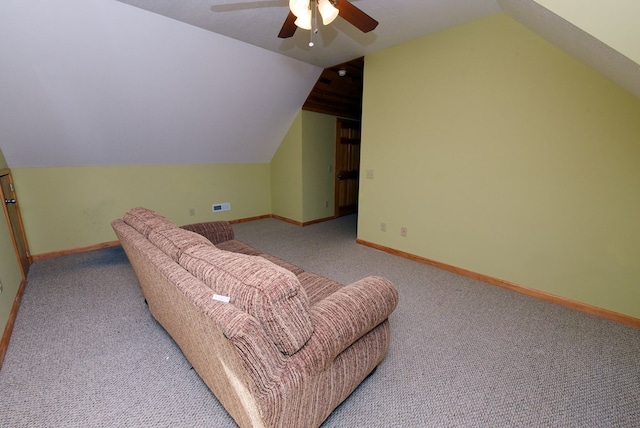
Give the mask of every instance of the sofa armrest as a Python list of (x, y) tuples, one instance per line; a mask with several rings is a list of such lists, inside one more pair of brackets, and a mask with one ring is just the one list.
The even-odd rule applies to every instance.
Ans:
[(343, 351), (356, 341), (387, 319), (396, 307), (398, 302), (398, 293), (395, 287), (388, 279), (377, 276), (370, 276), (343, 287), (316, 304), (310, 310), (311, 315), (314, 326), (314, 331), (310, 339), (298, 353), (308, 367), (314, 366), (319, 369), (326, 367)]
[(230, 222), (226, 221), (213, 221), (209, 222), (197, 223), (182, 226), (182, 228), (199, 234), (210, 240), (214, 245), (216, 244), (234, 239), (234, 233)]

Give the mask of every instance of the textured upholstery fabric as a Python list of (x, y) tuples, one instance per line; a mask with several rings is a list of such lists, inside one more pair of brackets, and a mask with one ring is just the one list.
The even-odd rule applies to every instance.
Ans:
[[(159, 214), (143, 208), (137, 208), (124, 215), (128, 221), (114, 220), (112, 225), (133, 267), (152, 315), (176, 342), (192, 366), (240, 427), (274, 427), (317, 428), (340, 403), (344, 401), (387, 354), (390, 342), (389, 316), (397, 306), (398, 292), (387, 279), (373, 276), (345, 285), (312, 273), (235, 240), (227, 222), (180, 229)], [(214, 294), (228, 295), (231, 299), (228, 304), (213, 299)]]
[(234, 233), (231, 224), (226, 221), (215, 221), (213, 222), (207, 222), (191, 224), (182, 226), (182, 228), (199, 234), (210, 240), (214, 245), (234, 239)]
[(254, 248), (243, 242), (233, 239), (228, 241), (222, 242), (218, 244), (218, 248), (228, 251), (238, 253), (250, 255), (259, 255), (260, 251)]
[(123, 221), (131, 226), (143, 235), (143, 236), (148, 237), (150, 230), (160, 230), (164, 228), (174, 228), (177, 226), (158, 212), (142, 207), (138, 207), (130, 210), (123, 216)]
[(148, 239), (159, 248), (177, 262), (184, 251), (195, 246), (205, 246), (214, 252), (216, 249), (212, 242), (203, 236), (194, 232), (176, 227), (173, 228), (164, 228), (157, 230), (153, 229), (149, 231)]
[(334, 292), (344, 287), (339, 283), (311, 272), (302, 272), (297, 274), (299, 281), (306, 292), (311, 306), (314, 305)]
[(305, 271), (303, 269), (295, 265), (281, 259), (272, 255), (264, 253), (259, 253), (258, 256), (263, 258), (271, 262), (276, 265), (284, 268), (291, 272), (295, 275), (299, 275)]
[(303, 272), (303, 269), (297, 266), (269, 254), (263, 253), (249, 245), (234, 239), (228, 240), (230, 241), (221, 242), (216, 245), (220, 249), (232, 252), (250, 255), (260, 256), (270, 261), (279, 266), (283, 267), (297, 275)]
[(179, 263), (188, 271), (208, 285), (218, 294), (229, 296), (232, 303), (258, 319), (267, 333), (282, 353), (290, 355), (296, 352), (307, 342), (313, 331), (313, 325), (309, 314), (308, 299), (297, 278), (293, 273), (270, 262), (261, 257), (251, 256), (203, 247), (193, 247), (186, 250), (180, 258)]

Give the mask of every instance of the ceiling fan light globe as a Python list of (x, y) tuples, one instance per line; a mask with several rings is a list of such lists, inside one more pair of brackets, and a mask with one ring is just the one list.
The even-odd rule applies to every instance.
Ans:
[(291, 11), (295, 16), (299, 18), (304, 16), (308, 14), (310, 15), (310, 0), (289, 0), (289, 7)]
[(322, 16), (323, 24), (327, 25), (334, 21), (339, 14), (339, 10), (333, 6), (329, 0), (318, 0), (318, 10)]
[(311, 30), (311, 15), (310, 11), (306, 14), (308, 15), (298, 17), (294, 23), (298, 27), (305, 30)]

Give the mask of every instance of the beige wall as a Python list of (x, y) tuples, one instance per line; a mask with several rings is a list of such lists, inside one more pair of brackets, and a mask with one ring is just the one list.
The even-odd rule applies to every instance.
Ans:
[[(112, 166), (94, 167), (18, 168), (13, 170), (16, 190), (19, 195), (24, 224), (31, 251), (34, 255), (77, 248), (116, 240), (110, 225), (111, 221), (122, 216), (127, 210), (136, 206), (143, 206), (159, 211), (178, 224), (182, 224), (213, 220), (228, 220), (271, 214), (269, 164), (227, 164), (221, 165)], [(212, 213), (212, 204), (230, 202), (232, 211)], [(190, 215), (192, 207), (196, 215)]]
[(273, 214), (302, 223), (333, 216), (333, 175), (335, 128), (336, 116), (306, 111), (300, 111), (271, 162), (272, 192), (272, 202)]
[[(636, 197), (640, 184), (640, 101), (592, 69), (569, 56), (502, 13), (423, 38), (366, 57), (361, 171), (374, 170), (374, 179), (361, 178), (358, 238), (595, 306), (640, 318), (640, 198)], [(408, 228), (408, 237), (400, 237), (400, 227)], [(380, 222), (387, 223), (387, 232), (380, 232)]]
[[(78, 167), (14, 168), (13, 173), (31, 253), (37, 255), (89, 246), (116, 240), (109, 223), (134, 206), (144, 206), (159, 211), (178, 224), (215, 220), (228, 220), (275, 214), (297, 221), (303, 222), (331, 216), (333, 212), (333, 180), (328, 168), (333, 161), (333, 146), (335, 117), (301, 110), (270, 164), (90, 166)], [(231, 202), (231, 211), (215, 213), (210, 209), (213, 203)], [(192, 207), (196, 215), (190, 215)]]
[(307, 222), (334, 216), (334, 186), (335, 138), (336, 116), (306, 111), (302, 111), (303, 120), (302, 139), (303, 149), (302, 153), (303, 191), (303, 221)]
[(271, 198), (272, 214), (299, 222), (303, 222), (302, 202), (302, 112), (299, 112), (271, 161), (270, 167), (271, 177)]

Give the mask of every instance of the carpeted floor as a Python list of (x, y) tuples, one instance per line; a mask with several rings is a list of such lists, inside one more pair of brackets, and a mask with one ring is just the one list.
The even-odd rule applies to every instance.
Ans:
[[(350, 216), (302, 228), (272, 218), (234, 225), (237, 238), (311, 271), (326, 275), (345, 284), (371, 274), (384, 275), (397, 284), (401, 302), (391, 318), (392, 342), (390, 352), (373, 376), (367, 379), (326, 421), (322, 427), (640, 427), (640, 330), (575, 311), (355, 244), (356, 216)], [(32, 267), (11, 341), (0, 376), (0, 427), (231, 427), (236, 426), (186, 361), (174, 343), (148, 313), (134, 275), (120, 247), (38, 261)]]

